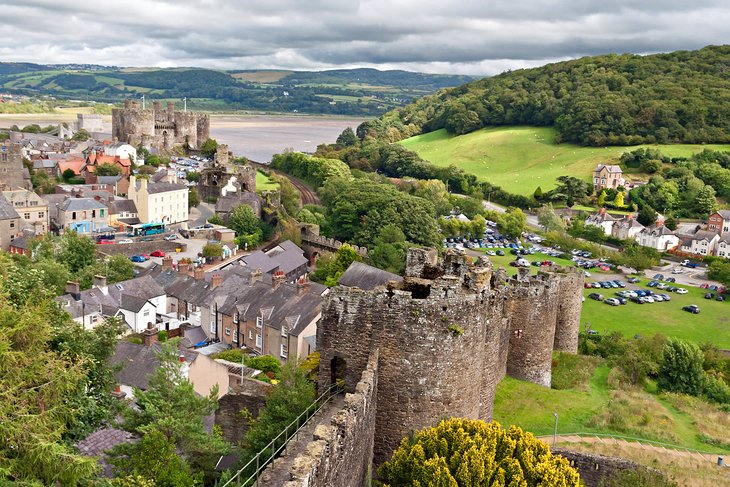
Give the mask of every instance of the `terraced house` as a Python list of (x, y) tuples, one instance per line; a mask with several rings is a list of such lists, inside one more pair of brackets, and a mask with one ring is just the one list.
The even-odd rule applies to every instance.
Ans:
[(4, 191), (1, 193), (16, 210), (23, 221), (25, 227), (32, 231), (33, 235), (42, 235), (48, 232), (49, 228), (49, 221), (48, 204), (38, 195), (34, 192), (26, 189), (16, 189), (12, 190)]
[(134, 202), (138, 212), (138, 217), (141, 223), (156, 223), (160, 222), (170, 224), (188, 221), (188, 187), (183, 184), (164, 182), (150, 182), (146, 179), (138, 179), (131, 175), (128, 193), (128, 198)]

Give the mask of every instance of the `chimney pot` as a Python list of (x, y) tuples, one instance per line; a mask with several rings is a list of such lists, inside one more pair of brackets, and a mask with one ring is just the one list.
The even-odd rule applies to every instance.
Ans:
[(204, 270), (201, 268), (203, 267), (196, 267), (194, 270), (194, 276), (193, 274), (194, 279), (199, 280), (200, 280), (204, 279)]
[(67, 281), (65, 287), (65, 291), (67, 294), (71, 294), (75, 300), (79, 300), (80, 298), (80, 287), (78, 281)]
[(179, 356), (179, 361), (182, 363), (186, 362), (185, 361), (185, 355), (181, 353)]
[(151, 322), (147, 324), (147, 329), (143, 331), (142, 336), (143, 334), (143, 344), (148, 347), (152, 345), (158, 341), (158, 328)]
[(218, 287), (222, 282), (222, 275), (220, 274), (214, 274), (211, 279), (211, 288), (214, 289)]

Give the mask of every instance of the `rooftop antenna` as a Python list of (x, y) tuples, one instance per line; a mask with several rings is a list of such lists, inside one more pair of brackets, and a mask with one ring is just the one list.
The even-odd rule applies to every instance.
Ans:
[(187, 110), (186, 105), (187, 98), (185, 98), (187, 97), (183, 98), (184, 106), (184, 112), (188, 111)]
[(141, 95), (142, 105), (142, 109), (145, 109), (146, 105), (145, 104), (145, 96), (143, 95)]

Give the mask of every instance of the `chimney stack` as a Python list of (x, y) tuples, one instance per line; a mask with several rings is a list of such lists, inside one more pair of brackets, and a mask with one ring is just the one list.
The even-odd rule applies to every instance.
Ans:
[(108, 295), (107, 279), (105, 276), (99, 275), (94, 275), (93, 278), (93, 286), (94, 288), (98, 288), (104, 295)]
[(310, 282), (309, 277), (310, 276), (306, 275), (301, 277), (297, 280), (297, 294), (300, 295), (304, 294), (308, 292), (310, 287)]
[(222, 275), (220, 274), (214, 274), (211, 279), (211, 289), (214, 289), (218, 287), (222, 282)]
[(194, 273), (193, 275), (194, 279), (199, 280), (205, 279), (204, 278), (204, 270), (201, 268), (203, 267), (197, 267), (194, 269)]
[(78, 281), (67, 281), (65, 287), (65, 292), (70, 295), (76, 300), (80, 300), (80, 287)]
[(258, 269), (250, 274), (250, 285), (254, 285), (256, 282), (260, 282), (262, 277), (262, 271), (259, 267)]
[(158, 328), (151, 322), (147, 324), (147, 329), (142, 333), (143, 337), (143, 344), (148, 347), (152, 345), (158, 341)]
[(283, 271), (279, 270), (278, 270), (273, 273), (272, 283), (273, 289), (277, 289), (280, 285), (284, 283), (286, 279), (286, 277)]
[(167, 270), (168, 269), (172, 269), (172, 258), (171, 256), (167, 256), (162, 259), (162, 261), (163, 269)]
[(180, 363), (185, 363), (185, 355), (182, 353), (179, 354), (179, 359)]

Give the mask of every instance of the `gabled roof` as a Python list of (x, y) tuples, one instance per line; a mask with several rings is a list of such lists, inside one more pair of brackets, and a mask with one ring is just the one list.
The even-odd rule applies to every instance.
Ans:
[(711, 241), (719, 236), (717, 232), (715, 232), (704, 230), (698, 230), (693, 236), (693, 240), (700, 241), (700, 240), (704, 240)]
[(106, 205), (92, 198), (68, 198), (61, 204), (60, 209), (63, 211), (81, 211), (85, 210), (106, 209)]
[(349, 287), (356, 287), (367, 291), (372, 290), (377, 287), (386, 285), (390, 281), (403, 281), (402, 277), (392, 273), (371, 266), (355, 260), (342, 275), (337, 284)]
[(138, 210), (134, 201), (127, 199), (112, 199), (108, 203), (109, 210), (111, 214), (120, 214), (124, 212), (131, 213), (138, 213)]
[(724, 220), (730, 220), (730, 210), (718, 210), (716, 213), (720, 215)]
[(13, 207), (7, 200), (4, 196), (0, 195), (0, 220), (16, 219), (21, 217)]
[[(157, 356), (161, 349), (159, 344), (148, 346), (132, 343), (121, 339), (117, 344), (115, 352), (111, 359), (111, 364), (121, 366), (116, 375), (119, 383), (125, 385), (135, 387), (144, 390), (148, 388), (148, 376), (153, 373), (159, 366), (159, 360)], [(184, 351), (180, 350), (180, 354), (185, 357), (185, 361), (189, 364), (193, 362), (197, 357), (196, 352)]]
[(616, 165), (611, 165), (599, 164), (594, 171), (594, 172), (598, 172), (605, 168), (610, 173), (616, 173), (621, 174), (622, 172), (620, 166)]

